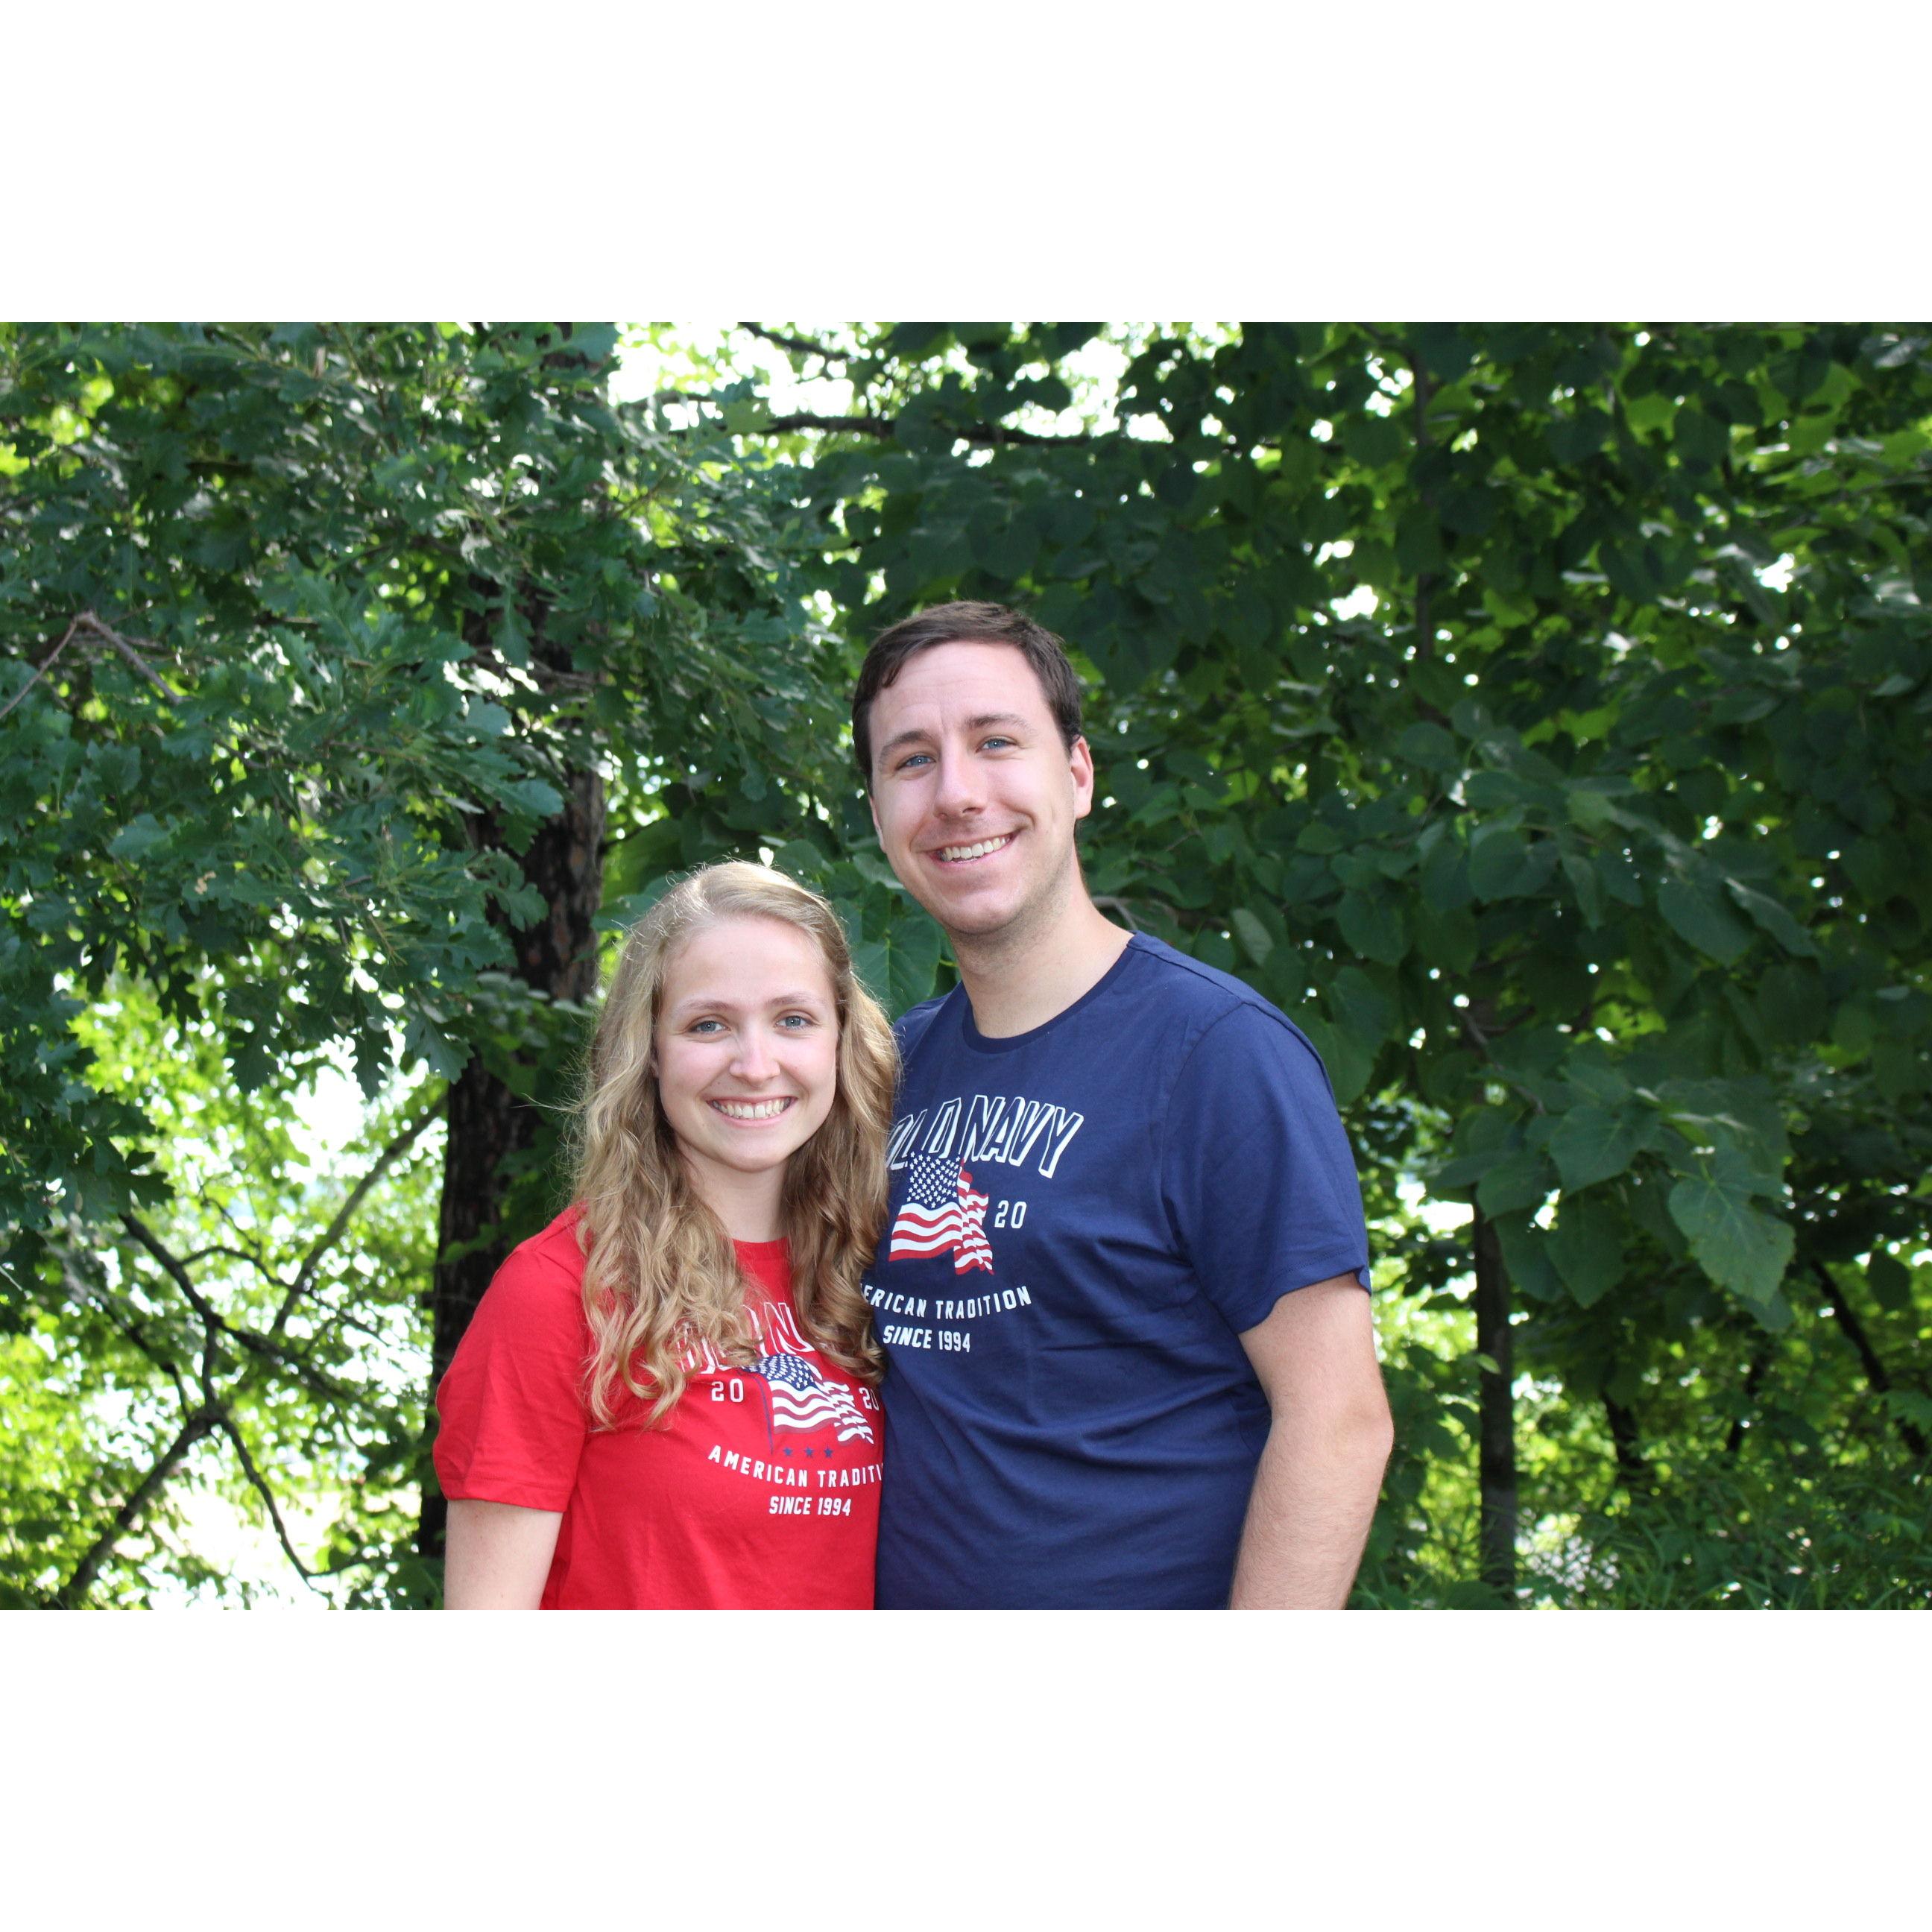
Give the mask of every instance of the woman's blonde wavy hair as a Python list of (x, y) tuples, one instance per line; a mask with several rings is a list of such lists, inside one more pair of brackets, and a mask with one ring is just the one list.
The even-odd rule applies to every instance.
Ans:
[(694, 872), (670, 892), (628, 933), (603, 1004), (578, 1112), (573, 1198), (581, 1210), (577, 1237), (586, 1258), (583, 1298), (594, 1342), (586, 1384), (595, 1424), (615, 1426), (620, 1386), (651, 1405), (648, 1423), (660, 1423), (684, 1392), (688, 1352), (704, 1342), (723, 1360), (748, 1364), (758, 1353), (743, 1318), (744, 1282), (728, 1231), (698, 1196), (660, 1103), (654, 1046), (668, 967), (676, 951), (698, 932), (722, 921), (748, 916), (784, 921), (816, 941), (832, 986), (837, 1016), (836, 1090), (827, 1120), (790, 1158), (782, 1193), (782, 1227), (789, 1246), (796, 1311), (802, 1333), (827, 1357), (870, 1383), (879, 1381), (884, 1364), (860, 1287), (884, 1219), (887, 1190), (885, 1153), (898, 1061), (886, 1016), (856, 978), (841, 922), (825, 900), (771, 868), (734, 861)]

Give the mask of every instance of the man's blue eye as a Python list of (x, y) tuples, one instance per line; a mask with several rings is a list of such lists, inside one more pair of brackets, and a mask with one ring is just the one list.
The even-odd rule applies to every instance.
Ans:
[(930, 762), (930, 754), (911, 754), (902, 760), (897, 769), (902, 770), (908, 770), (920, 762)]

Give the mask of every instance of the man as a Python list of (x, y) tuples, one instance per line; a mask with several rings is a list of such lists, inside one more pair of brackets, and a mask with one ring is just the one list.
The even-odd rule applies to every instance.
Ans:
[(882, 847), (896, 874), (950, 938), (962, 985), (899, 1023), (906, 1071), (890, 1144), (890, 1217), (866, 1288), (890, 1358), (878, 1600), (880, 1607), (1340, 1606), (1352, 1586), (1392, 1437), (1369, 1317), (1366, 1241), (1354, 1171), (1325, 1074), (1310, 1044), (1278, 1011), (1238, 981), (1106, 920), (1085, 890), (1074, 834), (1094, 801), (1094, 764), (1080, 728), (1080, 686), (1058, 640), (1016, 611), (964, 602), (923, 611), (882, 633), (868, 651), (854, 698), (854, 743)]

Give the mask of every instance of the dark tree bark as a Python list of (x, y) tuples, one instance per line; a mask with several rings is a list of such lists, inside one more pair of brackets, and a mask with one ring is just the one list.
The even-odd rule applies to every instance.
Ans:
[[(537, 1140), (542, 1124), (538, 1108), (517, 1095), (475, 1055), (451, 1087), (436, 1266), (430, 1294), (434, 1340), (427, 1422), (434, 1434), (435, 1391), (490, 1281), (515, 1240), (535, 1230), (503, 1226), (500, 1213), (506, 1167)], [(519, 860), (524, 878), (544, 902), (546, 914), (522, 932), (502, 923), (511, 944), (515, 976), (550, 999), (588, 1001), (597, 991), (598, 955), (592, 922), (601, 905), (605, 802), (601, 776), (588, 766), (570, 773), (562, 812), (541, 827)], [(547, 634), (547, 603), (527, 582), (514, 592), (530, 639), (531, 667), (541, 686), (581, 686), (587, 682), (567, 650)], [(427, 1471), (417, 1541), (421, 1555), (439, 1560), (443, 1553), (448, 1503)], [(503, 587), (488, 577), (472, 574), (482, 608), (464, 621), (466, 640), (484, 660), (495, 655), (488, 613)], [(545, 368), (591, 366), (571, 345), (574, 325), (556, 325), (556, 346), (542, 358)], [(501, 827), (488, 813), (472, 820), (478, 846), (506, 849)]]
[(1620, 1480), (1628, 1487), (1649, 1485), (1649, 1471), (1640, 1450), (1637, 1426), (1634, 1412), (1605, 1393), (1602, 1399)]
[[(488, 1284), (514, 1241), (533, 1231), (500, 1226), (502, 1177), (506, 1163), (530, 1148), (542, 1124), (538, 1108), (516, 1094), (476, 1056), (452, 1084), (448, 1100), (448, 1137), (439, 1217), (438, 1248), (430, 1297), (434, 1338), (429, 1404)], [(602, 781), (594, 770), (576, 773), (569, 785), (564, 811), (541, 828), (520, 862), (525, 877), (546, 902), (548, 914), (526, 931), (510, 933), (517, 976), (552, 998), (588, 1001), (597, 990), (598, 957), (592, 922), (601, 904), (604, 802)], [(440, 1557), (447, 1513), (445, 1499), (427, 1484), (417, 1543), (422, 1555)], [(490, 843), (500, 842), (497, 827), (488, 824), (481, 829)]]
[[(1754, 1402), (1774, 1353), (1774, 1340), (1768, 1336), (1761, 1336), (1755, 1346), (1747, 1368), (1743, 1391), (1748, 1402)], [(1725, 1451), (1727, 1455), (1735, 1455), (1741, 1448), (1747, 1431), (1747, 1418), (1741, 1415), (1733, 1420), (1726, 1438)]]
[(1509, 1281), (1494, 1226), (1478, 1207), (1474, 1220), (1477, 1349), (1496, 1364), (1496, 1372), (1481, 1371), (1479, 1387), (1480, 1550), (1482, 1577), (1508, 1605), (1514, 1603), (1518, 1500), (1513, 1416), (1513, 1377)]
[[(539, 1108), (514, 1093), (478, 1055), (473, 1057), (449, 1088), (448, 1133), (430, 1303), (434, 1340), (428, 1408), (433, 1427), (434, 1393), (491, 1278), (514, 1243), (533, 1231), (500, 1224), (505, 1167), (532, 1147), (543, 1125)], [(545, 915), (520, 932), (503, 922), (517, 977), (550, 998), (587, 1002), (597, 991), (598, 954), (592, 922), (601, 906), (605, 802), (602, 779), (593, 768), (573, 772), (566, 786), (563, 811), (541, 826), (518, 861), (525, 878), (544, 902)], [(418, 1536), (418, 1552), (431, 1559), (442, 1556), (448, 1506), (432, 1480), (426, 1480)], [(542, 607), (527, 604), (535, 662), (553, 673), (574, 674), (566, 654), (544, 638)], [(478, 847), (504, 849), (506, 840), (493, 814), (481, 814), (472, 823)], [(473, 642), (488, 644), (479, 620)]]

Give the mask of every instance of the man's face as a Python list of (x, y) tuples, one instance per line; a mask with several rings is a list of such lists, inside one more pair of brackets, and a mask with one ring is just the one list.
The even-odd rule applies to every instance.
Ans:
[(1052, 916), (1075, 886), (1074, 825), (1090, 810), (1094, 778), (1085, 740), (1065, 746), (1037, 676), (1016, 647), (1000, 644), (961, 640), (929, 647), (912, 656), (871, 706), (874, 820), (884, 850), (901, 881), (944, 929), (962, 938), (1023, 932)]

